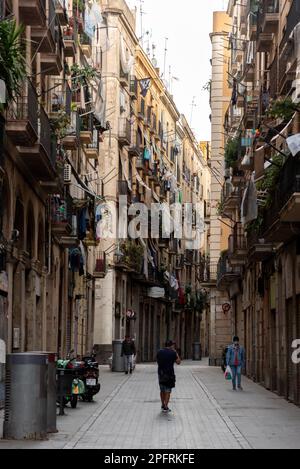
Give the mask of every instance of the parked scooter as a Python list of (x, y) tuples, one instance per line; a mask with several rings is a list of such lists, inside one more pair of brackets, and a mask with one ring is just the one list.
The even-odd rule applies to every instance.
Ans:
[(80, 378), (82, 374), (83, 365), (82, 362), (78, 362), (74, 359), (70, 360), (57, 360), (57, 367), (61, 369), (61, 368), (70, 370), (73, 370), (74, 374), (74, 378), (72, 384), (72, 393), (69, 395), (65, 395), (63, 400), (65, 407), (69, 402), (74, 410), (77, 407), (79, 395), (80, 396), (84, 395), (85, 391), (85, 385), (84, 381)]
[(84, 368), (83, 381), (85, 385), (85, 393), (81, 395), (82, 401), (92, 402), (94, 396), (100, 392), (101, 386), (99, 382), (99, 363), (95, 360), (95, 356), (92, 356), (83, 358)]

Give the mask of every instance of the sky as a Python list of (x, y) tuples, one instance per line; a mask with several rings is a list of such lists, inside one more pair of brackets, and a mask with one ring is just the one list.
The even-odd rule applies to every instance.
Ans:
[[(164, 69), (164, 62), (166, 38), (168, 38), (167, 46), (165, 79), (170, 82), (169, 76), (174, 77), (171, 81), (171, 90), (179, 111), (185, 115), (196, 136), (200, 140), (210, 140), (211, 136), (210, 121), (209, 92), (203, 89), (211, 77), (211, 44), (209, 35), (212, 30), (213, 18), (213, 11), (223, 11), (227, 6), (227, 0), (144, 0), (142, 4), (143, 12), (142, 18), (143, 34), (143, 44), (145, 49), (150, 46), (151, 56), (152, 58), (152, 43), (156, 46), (155, 55), (162, 74)], [(126, 0), (131, 9), (137, 6), (137, 36), (141, 37), (140, 0)], [(191, 106), (194, 100), (195, 106)]]

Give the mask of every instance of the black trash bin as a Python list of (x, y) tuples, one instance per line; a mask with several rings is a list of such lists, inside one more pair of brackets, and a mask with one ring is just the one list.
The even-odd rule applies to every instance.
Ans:
[(65, 415), (64, 410), (64, 397), (69, 396), (72, 394), (72, 387), (74, 376), (74, 370), (72, 369), (57, 368), (56, 372), (57, 382), (57, 399), (60, 404), (60, 411), (59, 416)]
[(193, 343), (193, 360), (196, 361), (201, 361), (202, 359), (202, 350), (201, 343), (198, 342), (196, 343), (197, 342)]

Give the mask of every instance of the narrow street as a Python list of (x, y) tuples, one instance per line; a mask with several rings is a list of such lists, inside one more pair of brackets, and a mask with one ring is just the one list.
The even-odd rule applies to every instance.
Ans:
[(257, 449), (291, 449), (300, 448), (300, 409), (271, 393), (249, 380), (244, 380), (244, 393), (232, 393), (230, 383), (225, 382), (221, 371), (217, 368), (209, 368), (204, 360), (202, 363), (186, 362), (177, 369), (177, 386), (171, 402), (172, 415), (161, 415), (155, 365), (139, 365), (133, 377), (127, 377), (122, 374), (112, 374), (105, 366), (101, 370), (102, 391), (94, 404), (81, 403), (77, 410), (67, 409), (67, 416), (58, 418), (59, 433), (50, 437), (49, 441), (41, 442), (14, 442), (0, 441), (0, 450), (9, 448), (24, 449), (135, 449)]

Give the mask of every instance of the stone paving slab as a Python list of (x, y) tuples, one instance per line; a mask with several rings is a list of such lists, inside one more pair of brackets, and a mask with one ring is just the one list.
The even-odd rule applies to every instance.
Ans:
[(224, 382), (223, 373), (216, 368), (203, 367), (201, 368), (194, 368), (193, 372), (197, 379), (201, 381), (226, 414), (253, 448), (262, 449), (300, 449), (300, 409), (277, 395), (268, 391), (261, 386), (245, 378), (243, 380), (244, 392), (233, 392), (231, 389), (231, 384)]
[(131, 377), (112, 373), (106, 368), (101, 367), (101, 379), (102, 389), (94, 404), (80, 403), (77, 410), (67, 409), (68, 416), (58, 418), (58, 427), (60, 432), (44, 442), (14, 442), (0, 441), (0, 449), (10, 448), (91, 449), (172, 449), (203, 449), (300, 448), (300, 409), (248, 380), (244, 380), (244, 393), (234, 393), (231, 389), (230, 383), (226, 382), (220, 369), (207, 367), (207, 362), (186, 362), (177, 369), (177, 384), (171, 400), (172, 415), (161, 414), (156, 365), (138, 365), (136, 372)]

